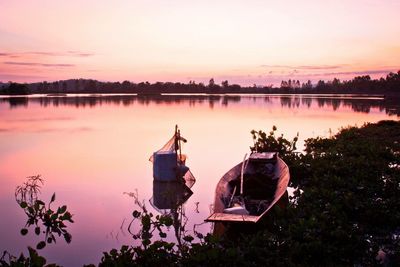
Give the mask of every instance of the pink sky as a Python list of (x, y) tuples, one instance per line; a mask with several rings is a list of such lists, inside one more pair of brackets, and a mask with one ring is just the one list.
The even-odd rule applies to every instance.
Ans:
[(176, 81), (187, 82), (191, 80), (206, 82), (213, 76), (217, 82), (227, 79), (232, 83), (247, 85), (255, 83), (260, 85), (277, 84), (283, 79), (315, 80), (338, 78), (349, 79), (355, 76), (368, 74), (375, 78), (400, 69), (400, 2), (396, 0), (341, 0), (329, 1), (308, 0), (260, 1), (212, 0), (194, 1), (175, 0), (125, 1), (64, 1), (2, 0), (0, 4), (0, 81), (10, 81), (27, 82), (76, 78), (90, 78), (106, 81)]

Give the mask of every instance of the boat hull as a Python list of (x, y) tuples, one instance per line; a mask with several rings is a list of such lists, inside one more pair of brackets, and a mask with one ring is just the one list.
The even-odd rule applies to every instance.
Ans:
[[(227, 207), (227, 199), (232, 198), (232, 184), (237, 183), (241, 173), (242, 163), (237, 164), (222, 177), (217, 185), (216, 190), (214, 204), (214, 212), (205, 220), (209, 222), (234, 223), (248, 223), (252, 224), (257, 223), (264, 217), (266, 216), (273, 206), (277, 204), (281, 198), (285, 195), (290, 178), (289, 168), (283, 160), (273, 153), (259, 153), (263, 155), (257, 157), (255, 160), (250, 159), (248, 167), (245, 172), (245, 175), (251, 173), (256, 166), (271, 164), (273, 163), (273, 172), (271, 175), (271, 179), (274, 183), (274, 187), (273, 189), (265, 187), (259, 186), (264, 191), (269, 191), (269, 202), (263, 210), (259, 214), (251, 215), (232, 214), (224, 212)], [(246, 178), (245, 181), (245, 186), (244, 195), (246, 195)], [(258, 186), (254, 182), (253, 184), (254, 188)]]

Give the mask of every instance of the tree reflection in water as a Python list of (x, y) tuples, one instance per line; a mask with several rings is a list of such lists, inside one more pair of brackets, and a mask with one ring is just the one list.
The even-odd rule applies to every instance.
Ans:
[(344, 95), (109, 95), (106, 94), (102, 95), (81, 95), (59, 96), (42, 96), (20, 97), (10, 97), (0, 98), (0, 103), (8, 103), (10, 108), (26, 107), (30, 104), (38, 104), (43, 107), (58, 106), (93, 107), (99, 105), (114, 105), (121, 106), (158, 104), (171, 105), (188, 104), (191, 106), (198, 104), (207, 104), (211, 110), (218, 105), (227, 107), (231, 104), (251, 102), (256, 103), (259, 101), (264, 105), (271, 105), (274, 101), (279, 101), (282, 107), (293, 108), (310, 108), (315, 100), (318, 107), (322, 108), (326, 107), (331, 108), (335, 111), (341, 107), (351, 108), (355, 112), (369, 113), (372, 108), (377, 108), (389, 115), (393, 115), (400, 116), (400, 103), (399, 98), (393, 97), (383, 98), (385, 97), (364, 96), (352, 95), (348, 96)]

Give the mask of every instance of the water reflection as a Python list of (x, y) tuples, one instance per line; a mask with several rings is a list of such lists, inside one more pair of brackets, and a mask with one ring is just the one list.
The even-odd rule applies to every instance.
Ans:
[(174, 232), (178, 245), (181, 245), (182, 239), (186, 231), (186, 226), (188, 219), (185, 213), (184, 203), (191, 197), (193, 193), (190, 188), (183, 183), (177, 182), (167, 182), (153, 181), (153, 195), (150, 201), (151, 205), (161, 214), (165, 215), (169, 215), (173, 220), (173, 224)]
[(198, 104), (208, 104), (209, 108), (213, 109), (215, 105), (219, 105), (227, 107), (232, 104), (255, 103), (268, 105), (278, 101), (282, 107), (293, 109), (302, 108), (310, 108), (314, 103), (320, 108), (330, 108), (335, 111), (341, 107), (350, 108), (356, 112), (369, 113), (372, 108), (377, 108), (386, 114), (400, 116), (400, 99), (392, 97), (391, 98), (369, 97), (350, 96), (296, 95), (202, 95), (147, 95), (143, 96), (137, 95), (73, 95), (69, 96), (52, 96), (10, 97), (0, 98), (0, 103), (8, 103), (10, 108), (26, 107), (30, 104), (38, 104), (43, 107), (74, 106), (78, 108), (85, 107), (92, 107), (106, 105), (128, 106), (137, 104), (147, 106), (153, 104), (175, 105), (184, 104), (189, 104), (189, 106), (194, 106)]
[(1, 102), (8, 102), (10, 109), (16, 108), (19, 107), (27, 107), (28, 105), (28, 98), (26, 97), (11, 97), (9, 98), (1, 99)]
[(161, 213), (163, 213), (167, 210), (171, 210), (175, 209), (179, 206), (183, 205), (190, 197), (193, 193), (189, 187), (184, 184), (177, 182), (167, 182), (153, 181), (153, 195), (150, 201), (153, 207)]

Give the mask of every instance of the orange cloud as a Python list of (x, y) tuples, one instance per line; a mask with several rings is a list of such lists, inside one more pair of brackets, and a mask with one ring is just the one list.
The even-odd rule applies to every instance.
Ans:
[(51, 67), (73, 67), (76, 65), (72, 64), (58, 63), (54, 64), (50, 63), (45, 63), (27, 62), (17, 62), (7, 61), (2, 63), (5, 63), (3, 64), (12, 65), (30, 66)]

